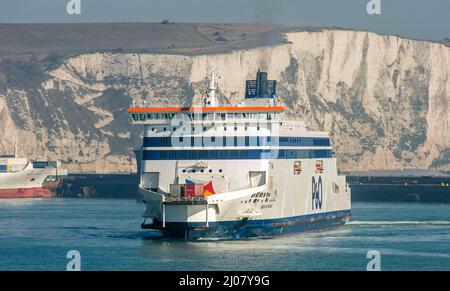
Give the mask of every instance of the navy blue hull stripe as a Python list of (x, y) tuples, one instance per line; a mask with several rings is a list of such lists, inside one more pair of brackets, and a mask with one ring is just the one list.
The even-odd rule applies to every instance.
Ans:
[[(331, 219), (351, 217), (351, 209), (348, 210), (343, 210), (328, 212), (313, 214), (290, 217), (283, 218), (271, 219), (248, 220), (244, 223), (246, 227), (262, 227), (277, 228), (284, 227), (301, 224), (323, 221)], [(178, 228), (187, 228), (204, 227), (206, 223), (198, 222), (166, 222), (166, 227), (169, 228), (173, 227)], [(242, 221), (221, 221), (219, 222), (209, 222), (209, 227), (216, 226), (230, 226), (242, 223)]]
[(249, 150), (143, 150), (143, 160), (228, 160), (251, 159), (301, 159), (324, 158), (332, 158), (332, 150), (304, 150), (286, 149), (272, 150), (253, 149)]
[(330, 146), (330, 138), (293, 137), (254, 136), (235, 136), (225, 137), (221, 136), (205, 137), (192, 137), (189, 136), (185, 137), (173, 137), (178, 144), (172, 145), (172, 137), (149, 137), (144, 137), (143, 144), (144, 147), (161, 147), (180, 146), (178, 145), (199, 147), (206, 146), (281, 146)]
[(218, 222), (210, 222), (207, 228), (204, 223), (166, 223), (166, 228), (158, 227), (154, 227), (162, 230), (164, 235), (191, 239), (208, 238), (238, 238), (264, 236), (273, 236), (290, 233), (294, 233), (331, 228), (344, 223), (351, 217), (351, 211), (349, 210), (331, 212), (293, 217), (267, 220), (250, 220)]

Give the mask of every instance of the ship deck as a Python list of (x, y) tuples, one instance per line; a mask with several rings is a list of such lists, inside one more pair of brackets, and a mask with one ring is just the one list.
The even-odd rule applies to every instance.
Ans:
[(203, 196), (192, 197), (180, 196), (166, 196), (165, 199), (164, 204), (173, 205), (207, 205), (208, 203), (207, 198)]

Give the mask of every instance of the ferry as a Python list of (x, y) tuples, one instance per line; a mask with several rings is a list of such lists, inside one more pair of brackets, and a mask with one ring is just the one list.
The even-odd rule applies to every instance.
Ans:
[(210, 73), (208, 93), (202, 97), (201, 106), (178, 107), (153, 107), (133, 105), (127, 111), (131, 124), (144, 127), (143, 145), (139, 155), (138, 166), (140, 177), (139, 192), (145, 207), (143, 229), (158, 229), (165, 235), (191, 239), (214, 238), (237, 238), (267, 236), (330, 228), (347, 222), (351, 216), (351, 193), (345, 177), (338, 174), (336, 159), (331, 145), (329, 133), (311, 130), (303, 121), (290, 120), (285, 114), (285, 109), (276, 96), (276, 80), (267, 80), (268, 74), (258, 70), (256, 78), (245, 82), (245, 98), (238, 104), (231, 106), (218, 103), (216, 96), (217, 85), (215, 73)]
[(16, 149), (13, 155), (0, 155), (0, 198), (52, 198), (57, 196), (57, 192), (62, 184), (62, 178), (67, 176), (67, 170), (61, 168), (59, 162), (55, 161), (30, 161), (25, 158), (19, 158), (16, 154)]

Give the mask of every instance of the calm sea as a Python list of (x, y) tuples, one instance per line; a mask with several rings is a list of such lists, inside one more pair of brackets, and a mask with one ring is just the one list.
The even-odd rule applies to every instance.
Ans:
[(16, 200), (0, 200), (0, 270), (65, 270), (69, 260), (65, 257), (69, 250), (78, 250), (81, 255), (81, 270), (365, 270), (369, 260), (365, 257), (370, 249), (381, 252), (381, 270), (450, 270), (450, 204), (384, 203), (353, 203), (353, 219), (346, 225), (329, 231), (301, 234), (283, 237), (260, 239), (210, 241), (179, 241), (162, 239), (157, 232), (140, 230), (142, 206), (133, 200), (84, 199)]

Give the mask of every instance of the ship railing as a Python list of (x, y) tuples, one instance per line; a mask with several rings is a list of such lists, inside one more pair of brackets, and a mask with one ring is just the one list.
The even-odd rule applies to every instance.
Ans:
[[(133, 124), (169, 124), (173, 121), (177, 122), (180, 121), (188, 121), (193, 124), (230, 124), (259, 123), (276, 123), (282, 121), (279, 113), (236, 113), (186, 113), (182, 112), (178, 113), (144, 113), (131, 112), (129, 115), (129, 121)], [(184, 115), (177, 118), (178, 114)]]
[(186, 204), (186, 202), (190, 204), (206, 204), (207, 202), (207, 197), (205, 196), (172, 196), (166, 195), (165, 198), (165, 203), (168, 204)]

